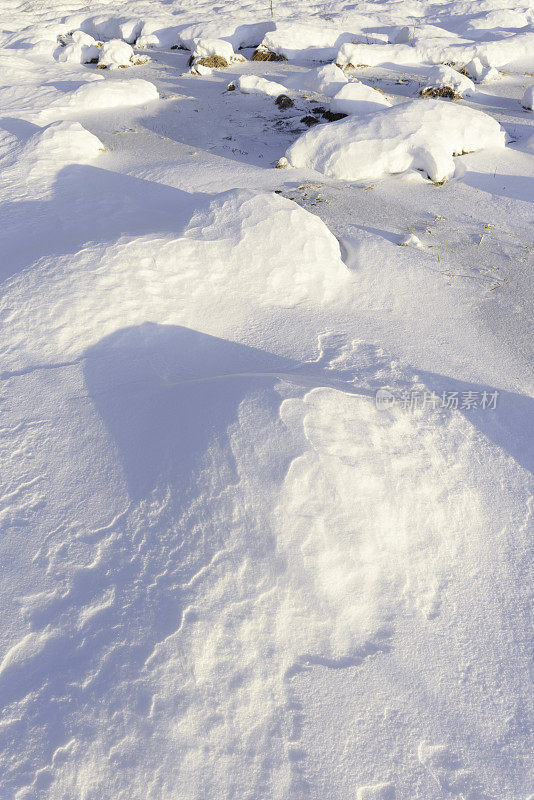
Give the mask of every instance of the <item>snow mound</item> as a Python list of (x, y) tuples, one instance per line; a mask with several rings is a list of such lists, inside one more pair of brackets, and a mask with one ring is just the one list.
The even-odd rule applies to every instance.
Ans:
[(169, 24), (169, 19), (165, 17), (160, 18), (156, 17), (152, 17), (144, 21), (140, 32), (135, 42), (135, 48), (140, 49), (154, 48), (157, 49), (169, 49), (176, 44), (179, 32), (179, 26)]
[(377, 66), (385, 64), (406, 65), (456, 63), (466, 63), (477, 57), (488, 67), (493, 67), (507, 71), (534, 71), (534, 33), (522, 33), (507, 36), (502, 39), (481, 44), (453, 38), (418, 39), (413, 46), (404, 43), (383, 45), (345, 42), (340, 48), (334, 61), (342, 68), (365, 66)]
[[(77, 254), (50, 259), (40, 272), (30, 270), (16, 276), (5, 293), (0, 308), (10, 319), (9, 341), (0, 339), (0, 354), (19, 368), (29, 363), (77, 357), (90, 345), (123, 327), (151, 321), (168, 324), (181, 324), (200, 329), (210, 317), (212, 327), (221, 332), (229, 319), (235, 321), (237, 310), (246, 321), (255, 310), (294, 307), (298, 304), (326, 305), (345, 293), (351, 275), (342, 260), (339, 242), (319, 218), (289, 200), (272, 193), (257, 193), (246, 190), (230, 190), (198, 206), (181, 236), (160, 232), (81, 248)], [(146, 197), (139, 198), (137, 212), (148, 218), (150, 207)], [(113, 215), (110, 199), (101, 199), (109, 218)], [(133, 197), (125, 212), (127, 221), (132, 213)], [(27, 297), (39, 297), (39, 302), (27, 302)], [(122, 228), (120, 216), (115, 227)], [(134, 270), (132, 264), (144, 265)], [(27, 313), (17, 314), (24, 307)]]
[(381, 110), (382, 108), (391, 106), (390, 102), (384, 94), (361, 82), (351, 82), (342, 87), (335, 95), (331, 104), (331, 109), (335, 112), (349, 114), (363, 115), (375, 111)]
[(424, 246), (418, 236), (414, 234), (409, 234), (402, 237), (399, 242), (399, 246), (408, 247), (414, 247), (418, 249), (424, 249)]
[(40, 119), (52, 120), (80, 111), (103, 109), (144, 104), (159, 98), (159, 94), (155, 86), (150, 82), (140, 79), (132, 79), (128, 80), (106, 80), (91, 82), (83, 85), (74, 91), (64, 95), (49, 107), (38, 115)]
[(58, 48), (57, 55), (57, 60), (62, 63), (76, 63), (80, 64), (93, 63), (97, 63), (99, 59), (100, 53), (99, 48), (94, 44), (89, 45), (80, 43), (73, 42), (65, 46)]
[(95, 38), (85, 32), (81, 30), (77, 30), (72, 32), (70, 37), (74, 43), (79, 44), (90, 46), (97, 44)]
[(427, 85), (423, 88), (422, 93), (430, 89), (435, 89), (449, 87), (458, 95), (462, 97), (472, 96), (476, 93), (476, 88), (472, 80), (451, 67), (445, 65), (437, 66), (430, 70), (427, 80)]
[(474, 55), (480, 59), (484, 65), (508, 72), (534, 72), (534, 33), (528, 32), (509, 36), (500, 40), (491, 41), (478, 46)]
[(522, 28), (529, 24), (530, 20), (528, 15), (523, 11), (502, 8), (504, 9), (495, 9), (470, 20), (468, 24), (468, 29), (485, 31), (499, 29), (506, 29), (510, 30)]
[(105, 68), (115, 69), (132, 66), (135, 56), (132, 46), (124, 41), (115, 39), (105, 43), (100, 50), (99, 62), (98, 67)]
[[(138, 18), (118, 17), (106, 15), (97, 15), (99, 16), (86, 17), (79, 20), (77, 24), (80, 29), (99, 40), (122, 40), (127, 43), (133, 44), (137, 39), (141, 33), (143, 26), (143, 21)], [(68, 24), (69, 18), (66, 19)]]
[(340, 68), (333, 64), (334, 63), (312, 69), (303, 74), (299, 74), (292, 78), (289, 84), (292, 88), (305, 90), (329, 96), (335, 95), (347, 82), (347, 78)]
[(245, 47), (256, 47), (262, 40), (267, 32), (275, 28), (275, 23), (269, 20), (258, 22), (255, 14), (234, 16), (226, 13), (219, 18), (213, 20), (213, 13), (208, 20), (183, 27), (175, 37), (176, 44), (189, 50), (193, 50), (195, 40), (202, 39), (215, 39), (228, 41), (235, 51)]
[(101, 141), (94, 135), (88, 131), (78, 122), (62, 121), (51, 124), (30, 138), (23, 149), (22, 158), (33, 160), (41, 167), (45, 161), (51, 161), (55, 163), (89, 163), (97, 157), (105, 148)]
[(387, 63), (402, 65), (417, 64), (421, 62), (421, 57), (416, 48), (403, 44), (379, 45), (374, 44), (344, 43), (335, 59), (338, 66), (344, 69), (362, 66), (376, 66)]
[(312, 128), (295, 142), (286, 153), (289, 163), (295, 167), (314, 169), (330, 177), (347, 180), (375, 179), (385, 174), (401, 173), (409, 169), (418, 169), (427, 174), (432, 181), (441, 182), (451, 177), (455, 172), (454, 155), (475, 151), (488, 147), (505, 147), (505, 135), (497, 121), (484, 113), (465, 107), (433, 100), (415, 100), (384, 110), (362, 120), (352, 117), (332, 124)]
[(195, 39), (193, 42), (193, 58), (202, 58), (218, 56), (223, 58), (229, 63), (236, 61), (245, 61), (244, 57), (235, 53), (231, 43), (221, 39)]
[(321, 25), (292, 22), (277, 24), (275, 31), (268, 32), (261, 43), (265, 48), (290, 60), (315, 61), (333, 61), (342, 43), (352, 41), (354, 37), (353, 33), (343, 32), (342, 29)]
[(206, 77), (213, 74), (213, 69), (204, 65), (200, 63), (194, 63), (191, 67), (190, 72), (197, 75)]
[(261, 94), (276, 97), (287, 92), (286, 87), (281, 84), (260, 77), (255, 75), (243, 75), (235, 82), (240, 91), (246, 94)]
[(25, 185), (33, 190), (35, 196), (44, 197), (49, 193), (59, 172), (67, 166), (76, 164), (81, 165), (90, 164), (98, 158), (105, 149), (101, 141), (94, 135), (85, 129), (79, 122), (63, 121), (53, 123), (39, 130), (22, 146), (16, 145), (3, 163), (2, 177), (3, 183), (12, 185), (16, 181), (23, 181)]
[(534, 86), (531, 86), (526, 89), (521, 102), (523, 107), (529, 110), (534, 110)]
[(493, 67), (485, 66), (480, 59), (480, 58), (476, 57), (465, 65), (462, 71), (467, 74), (469, 78), (478, 83), (483, 83), (498, 79), (500, 76), (498, 70)]

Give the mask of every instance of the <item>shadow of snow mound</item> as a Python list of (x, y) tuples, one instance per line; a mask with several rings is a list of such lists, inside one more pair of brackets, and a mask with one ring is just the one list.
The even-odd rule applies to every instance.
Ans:
[(209, 446), (227, 438), (228, 428), (237, 418), (241, 401), (249, 393), (272, 386), (278, 375), (294, 371), (300, 365), (295, 361), (179, 326), (164, 326), (148, 323), (117, 331), (87, 351), (84, 372), (88, 391), (118, 448), (132, 500), (148, 495), (160, 478), (166, 481), (179, 493), (185, 493), (201, 464), (201, 460)]

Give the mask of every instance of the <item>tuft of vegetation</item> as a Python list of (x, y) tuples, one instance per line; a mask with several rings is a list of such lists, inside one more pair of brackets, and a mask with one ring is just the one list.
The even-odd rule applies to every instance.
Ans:
[(338, 112), (334, 112), (330, 110), (326, 110), (322, 112), (321, 116), (329, 122), (337, 121), (347, 117), (348, 116), (346, 113)]
[(228, 61), (224, 57), (217, 55), (209, 56), (198, 58), (191, 56), (188, 63), (189, 66), (198, 65), (214, 69), (219, 69), (228, 67)]
[(281, 94), (275, 99), (275, 103), (280, 110), (286, 110), (294, 106), (294, 102), (291, 98), (284, 94)]
[(301, 118), (300, 122), (304, 124), (308, 127), (310, 127), (314, 125), (319, 123), (319, 119), (316, 117), (309, 115), (307, 115), (302, 118)]
[(419, 92), (422, 98), (444, 98), (454, 100), (458, 100), (462, 99), (461, 95), (455, 92), (453, 88), (449, 86), (444, 86), (440, 87), (427, 87)]
[(252, 57), (252, 61), (276, 61), (281, 62), (287, 60), (285, 57), (279, 54), (275, 53), (267, 48), (260, 45), (255, 51)]

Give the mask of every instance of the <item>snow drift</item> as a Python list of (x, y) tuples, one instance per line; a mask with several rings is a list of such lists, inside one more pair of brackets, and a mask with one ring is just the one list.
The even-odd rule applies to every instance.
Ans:
[(426, 173), (432, 181), (441, 182), (453, 176), (455, 169), (453, 156), (490, 147), (504, 147), (505, 135), (497, 121), (483, 113), (469, 108), (444, 103), (438, 100), (419, 100), (402, 104), (379, 112), (362, 120), (351, 118), (329, 125), (317, 126), (300, 137), (287, 151), (286, 156), (291, 166), (312, 168), (328, 176), (346, 180), (375, 179), (385, 174), (403, 172), (409, 169), (418, 169)]

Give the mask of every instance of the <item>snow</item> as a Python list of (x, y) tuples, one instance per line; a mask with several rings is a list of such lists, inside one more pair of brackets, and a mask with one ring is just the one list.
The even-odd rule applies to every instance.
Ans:
[(525, 91), (521, 102), (523, 107), (529, 110), (534, 110), (534, 85), (529, 87)]
[(244, 60), (243, 56), (236, 56), (231, 43), (220, 39), (193, 39), (193, 58), (200, 58), (214, 56), (221, 56), (229, 63), (236, 60)]
[(334, 96), (347, 82), (347, 78), (340, 68), (333, 64), (328, 64), (324, 66), (311, 69), (293, 78), (290, 84), (292, 87), (317, 93), (328, 96)]
[(100, 50), (99, 61), (99, 66), (113, 69), (131, 66), (134, 58), (134, 51), (130, 44), (124, 41), (117, 39), (112, 39), (104, 44)]
[(365, 66), (373, 66), (390, 63), (399, 64), (419, 64), (422, 58), (416, 49), (406, 44), (394, 44), (382, 45), (345, 43), (338, 52), (335, 60), (337, 65), (342, 68)]
[(414, 234), (409, 234), (404, 236), (399, 243), (400, 246), (406, 246), (418, 248), (423, 248), (424, 246), (419, 238)]
[(346, 41), (351, 41), (354, 37), (348, 32), (344, 32), (337, 28), (325, 24), (297, 22), (288, 23), (277, 23), (275, 30), (269, 31), (264, 37), (261, 43), (265, 48), (290, 60), (298, 60), (304, 62), (317, 62), (333, 60), (341, 44)]
[(59, 164), (80, 163), (89, 163), (97, 157), (104, 149), (102, 142), (94, 135), (88, 131), (78, 122), (70, 122), (64, 121), (51, 124), (31, 137), (25, 146), (20, 157), (22, 161), (31, 162), (33, 167), (37, 171), (55, 167)]
[(59, 119), (84, 110), (105, 109), (144, 104), (158, 99), (159, 94), (154, 84), (142, 79), (136, 79), (122, 80), (116, 79), (91, 82), (81, 85), (78, 89), (64, 94), (43, 111), (38, 114), (38, 119)]
[(144, 23), (138, 18), (132, 18), (128, 16), (120, 17), (115, 17), (105, 13), (96, 16), (74, 15), (66, 18), (67, 25), (75, 25), (88, 34), (99, 40), (122, 40), (126, 43), (133, 44), (140, 34)]
[(255, 15), (233, 15), (225, 10), (225, 14), (214, 20), (211, 11), (203, 21), (181, 27), (176, 38), (176, 43), (185, 48), (190, 50), (194, 49), (194, 43), (196, 39), (220, 39), (228, 41), (235, 51), (245, 47), (255, 47), (259, 45), (267, 32), (275, 28), (274, 22), (266, 19), (264, 15)]
[(453, 89), (456, 94), (462, 97), (468, 97), (475, 94), (476, 88), (472, 80), (449, 66), (444, 65), (435, 67), (429, 71), (427, 79), (427, 84), (425, 88), (432, 88), (449, 87)]
[(476, 151), (485, 148), (500, 148), (505, 146), (505, 134), (495, 119), (481, 112), (465, 107), (451, 106), (438, 100), (420, 100), (404, 103), (375, 113), (372, 117), (361, 120), (351, 117), (329, 126), (318, 126), (300, 137), (287, 151), (286, 156), (292, 166), (313, 169), (330, 177), (353, 181), (378, 178), (384, 175), (402, 172), (411, 169), (422, 170), (432, 181), (441, 182), (453, 177), (455, 170), (454, 155)]
[(380, 110), (381, 108), (391, 106), (390, 101), (386, 98), (384, 94), (361, 82), (352, 82), (344, 85), (334, 96), (331, 105), (332, 111), (341, 113), (361, 115)]
[(255, 75), (242, 75), (236, 83), (240, 91), (246, 94), (253, 94), (266, 95), (272, 97), (276, 97), (287, 92), (286, 87), (276, 82), (267, 80)]
[(200, 75), (201, 76), (208, 76), (213, 73), (213, 69), (199, 63), (194, 63), (191, 68), (191, 73)]
[[(533, 7), (508, 0), (337, 2), (232, 0), (218, 5), (202, 0), (0, 0), (0, 473), (0, 800), (527, 800), (530, 796), (531, 626), (528, 591), (532, 558), (534, 442), (533, 326)], [(465, 85), (464, 72), (478, 85), (453, 102), (418, 97), (434, 74)], [(88, 54), (119, 50), (128, 69), (101, 69)], [(228, 68), (213, 71), (193, 61), (211, 54), (229, 55)], [(289, 60), (252, 60), (261, 42)]]
[[(39, 290), (40, 301), (31, 308), (30, 318), (11, 319), (11, 336), (7, 355), (7, 342), (0, 346), (8, 359), (4, 366), (17, 370), (26, 368), (35, 360), (72, 360), (82, 356), (84, 349), (125, 326), (140, 325), (148, 320), (155, 323), (195, 325), (199, 315), (209, 312), (215, 318), (224, 318), (236, 302), (243, 307), (291, 307), (301, 303), (327, 304), (344, 290), (348, 281), (348, 271), (341, 259), (339, 244), (321, 220), (278, 195), (237, 190), (218, 195), (206, 206), (190, 207), (191, 218), (181, 238), (173, 236), (147, 236), (106, 247), (101, 244), (84, 250), (75, 260), (53, 259), (44, 266)], [(12, 304), (25, 305), (24, 297), (37, 290), (29, 275), (13, 281), (1, 306), (7, 313)], [(128, 270), (133, 258), (137, 264), (148, 264), (156, 242), (160, 254), (155, 265), (133, 275), (130, 285), (116, 278)], [(61, 145), (69, 128), (61, 128), (46, 138), (46, 153)], [(100, 143), (87, 132), (83, 132), (89, 140), (88, 156), (93, 156)], [(75, 335), (64, 336), (72, 318), (77, 319)], [(66, 154), (72, 161), (81, 160), (79, 148)], [(189, 265), (181, 276), (176, 273), (176, 263)], [(100, 265), (96, 273), (88, 268), (96, 256)], [(87, 144), (80, 129), (78, 136), (87, 153)]]
[(59, 62), (68, 63), (74, 63), (83, 64), (97, 62), (100, 56), (100, 51), (96, 44), (86, 44), (73, 42), (57, 49)]
[(534, 69), (534, 33), (527, 32), (507, 36), (500, 40), (486, 42), (482, 44), (453, 38), (418, 39), (414, 45), (404, 43), (381, 45), (374, 44), (344, 43), (335, 58), (336, 63), (343, 68), (350, 66), (357, 67), (361, 65), (374, 66), (385, 64), (414, 65), (424, 63), (439, 64), (450, 62), (464, 64), (478, 57), (485, 66), (513, 72)]
[(471, 79), (479, 83), (488, 82), (494, 80), (498, 80), (500, 76), (498, 71), (493, 67), (484, 66), (479, 58), (474, 58), (464, 66), (464, 70)]

